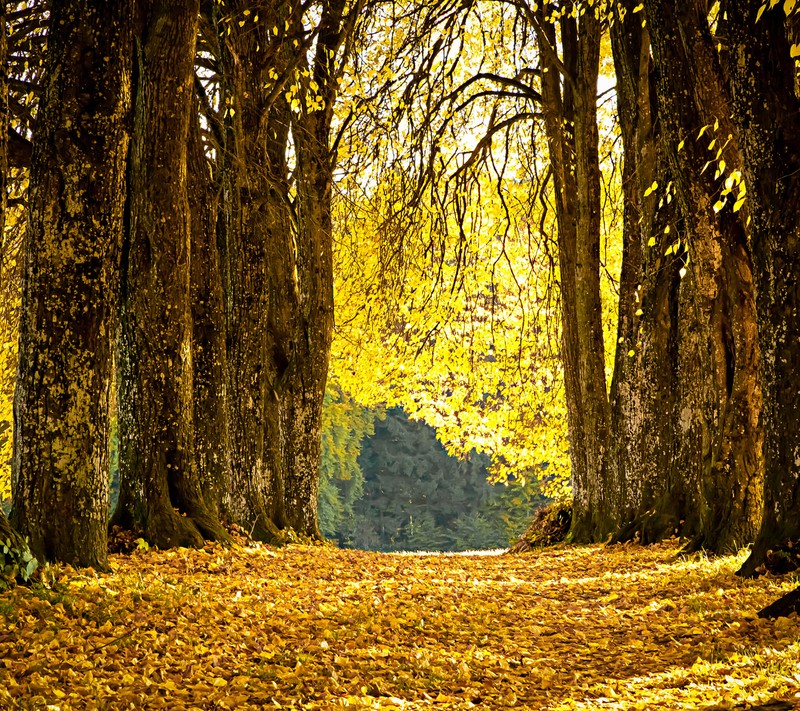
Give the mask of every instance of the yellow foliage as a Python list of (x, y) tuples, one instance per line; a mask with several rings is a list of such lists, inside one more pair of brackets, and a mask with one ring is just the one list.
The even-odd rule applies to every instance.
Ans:
[[(546, 171), (547, 142), (536, 120), (520, 121), (491, 141), (491, 160), (471, 152), (493, 120), (527, 110), (521, 105), (503, 105), (479, 96), (485, 85), (470, 82), (478, 73), (515, 76), (521, 66), (536, 66), (535, 43), (507, 52), (515, 26), (513, 10), (501, 4), (477, 4), (458, 31), (463, 47), (457, 65), (438, 55), (430, 66), (431, 82), (446, 97), (454, 91), (462, 108), (455, 112), (453, 100), (444, 99), (435, 118), (425, 114), (425, 101), (415, 102), (404, 95), (416, 57), (402, 56), (404, 35), (416, 31), (414, 15), (400, 15), (388, 28), (377, 27), (360, 65), (343, 79), (339, 112), (352, 121), (339, 146), (340, 174), (335, 211), (335, 328), (330, 377), (337, 387), (362, 405), (402, 406), (410, 416), (428, 422), (451, 454), (463, 456), (474, 449), (492, 456), (495, 479), (542, 477), (544, 491), (551, 496), (568, 496), (570, 469), (562, 372), (559, 355), (561, 339), (557, 234), (551, 184), (537, 191)], [(621, 267), (620, 148), (612, 101), (600, 106), (601, 154), (605, 157), (603, 215), (603, 314), (609, 382), (616, 348), (617, 278)], [(424, 194), (414, 193), (420, 156), (429, 150), (434, 176)], [(614, 85), (611, 59), (603, 63), (604, 86)], [(364, 111), (363, 96), (385, 96)], [(438, 135), (436, 149), (419, 136)], [(397, 119), (398, 105), (407, 113)], [(466, 94), (455, 90), (466, 82)]]

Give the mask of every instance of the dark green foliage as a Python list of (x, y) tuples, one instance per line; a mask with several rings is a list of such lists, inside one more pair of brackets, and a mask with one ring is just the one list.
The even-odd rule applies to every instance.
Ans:
[[(400, 408), (387, 411), (384, 421), (366, 423), (346, 410), (327, 421), (323, 449), (323, 470), (320, 485), (320, 520), (323, 532), (347, 547), (379, 551), (412, 550), (450, 551), (506, 547), (526, 526), (534, 512), (545, 500), (531, 483), (525, 488), (513, 482), (506, 486), (487, 483), (488, 457), (474, 453), (465, 461), (450, 457), (436, 438), (434, 429), (422, 423), (410, 421)], [(366, 430), (364, 441), (356, 433)], [(367, 431), (375, 427), (373, 436)]]
[(358, 463), (362, 440), (374, 433), (373, 423), (379, 414), (374, 411), (361, 407), (337, 393), (328, 391), (324, 401), (318, 513), (320, 529), (324, 536), (334, 539), (339, 531), (352, 524), (353, 515), (353, 503), (361, 497), (363, 492), (363, 473)]
[(18, 541), (8, 537), (0, 541), (0, 590), (5, 589), (9, 583), (15, 580), (23, 582), (29, 581), (33, 573), (38, 568), (38, 563), (26, 546)]

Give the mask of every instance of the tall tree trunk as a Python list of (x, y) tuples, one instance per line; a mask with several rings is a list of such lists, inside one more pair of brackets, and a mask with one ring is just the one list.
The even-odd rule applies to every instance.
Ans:
[(608, 481), (607, 505), (617, 510), (621, 524), (614, 540), (638, 539), (647, 544), (681, 531), (690, 506), (683, 474), (675, 467), (678, 357), (678, 295), (680, 260), (663, 256), (675, 239), (677, 223), (676, 202), (664, 199), (664, 194), (645, 195), (654, 183), (666, 187), (670, 175), (657, 117), (649, 38), (639, 14), (632, 12), (638, 0), (624, 0), (617, 5), (617, 15), (610, 31), (617, 83), (618, 113), (624, 152), (622, 184), (624, 205), (623, 256), (619, 293), (618, 339), (611, 392), (613, 440), (619, 482)]
[[(682, 236), (678, 256), (687, 248), (689, 261), (679, 297), (681, 402), (678, 419), (681, 444), (678, 460), (698, 493), (698, 534), (692, 545), (722, 552), (734, 551), (754, 538), (761, 516), (761, 432), (758, 421), (761, 406), (754, 296), (748, 245), (739, 214), (733, 212), (734, 198), (722, 206), (719, 201), (727, 172), (719, 161), (724, 160), (732, 170), (740, 164), (734, 131), (728, 117), (730, 112), (722, 92), (721, 72), (701, 2), (676, 5), (665, 0), (647, 0), (645, 4), (655, 63), (659, 73), (658, 88), (660, 112), (680, 205), (688, 236)], [(699, 138), (700, 128), (706, 124), (708, 133)]]
[(18, 382), (15, 396), (12, 522), (28, 538), (36, 557), (102, 568), (107, 566), (109, 402), (112, 365), (112, 340), (116, 327), (116, 297), (119, 279), (119, 250), (123, 223), (125, 163), (128, 142), (127, 119), (129, 111), (132, 3), (128, 0), (111, 3), (88, 0), (52, 0), (50, 11), (46, 77), (38, 113), (37, 133), (31, 170), (29, 218), (24, 247), (25, 259), (20, 336)]
[[(3, 238), (6, 222), (7, 195), (8, 153), (8, 129), (9, 125), (8, 104), (8, 67), (7, 63), (8, 55), (8, 45), (6, 21), (6, 3), (1, 3), (0, 8), (0, 248), (4, 246)], [(1, 506), (0, 509), (0, 541), (9, 547), (21, 551), (27, 550), (27, 545), (22, 537), (13, 530)], [(2, 431), (0, 435), (0, 451), (2, 451), (3, 440), (11, 435), (11, 431)], [(0, 260), (4, 260), (7, 256), (0, 250)]]
[[(544, 20), (544, 7), (539, 10), (542, 78), (542, 100), (556, 194), (562, 315), (562, 358), (564, 366), (572, 469), (573, 499), (573, 522), (570, 536), (577, 541), (588, 541), (603, 537), (615, 527), (614, 515), (603, 502), (605, 481), (614, 462), (608, 455), (610, 409), (606, 386), (600, 291), (600, 180), (596, 102), (601, 27), (593, 12), (585, 12), (578, 19), (567, 17), (562, 19), (560, 37), (557, 42), (555, 27)], [(559, 45), (564, 56), (559, 63), (555, 54)]]
[(193, 390), (195, 449), (194, 464), (205, 502), (214, 515), (219, 515), (223, 496), (230, 484), (231, 474), (227, 354), (226, 350), (223, 294), (217, 243), (218, 191), (213, 183), (210, 164), (205, 155), (196, 101), (190, 121), (187, 167), (188, 192), (191, 221), (190, 273), (191, 277)]
[(187, 138), (193, 102), (194, 61), (200, 0), (145, 0), (141, 6), (141, 31), (137, 39), (137, 78), (133, 133), (129, 171), (129, 222), (124, 253), (119, 368), (120, 497), (116, 517), (121, 525), (142, 530), (145, 537), (158, 548), (202, 544), (203, 536), (223, 539), (226, 535), (215, 516), (206, 507), (193, 466), (193, 397), (190, 286), (190, 217), (187, 193)]
[(747, 205), (751, 219), (750, 231), (757, 299), (757, 317), (762, 360), (765, 489), (764, 516), (753, 550), (740, 572), (750, 576), (763, 564), (770, 549), (795, 554), (800, 537), (800, 346), (800, 322), (797, 311), (800, 300), (800, 281), (797, 276), (800, 254), (800, 103), (794, 89), (795, 61), (791, 58), (782, 7), (766, 11), (756, 25), (755, 18), (762, 3), (750, 0), (723, 3), (728, 18), (726, 23), (732, 114), (738, 128), (747, 186)]
[[(354, 22), (360, 8), (354, 7), (345, 17), (343, 0), (325, 2), (319, 25), (319, 38), (312, 66), (307, 68), (307, 79), (299, 86), (300, 110), (293, 115), (293, 134), (297, 155), (297, 241), (296, 259), (298, 278), (298, 290), (292, 316), (294, 354), (281, 404), (281, 428), (287, 521), (293, 529), (311, 537), (321, 538), (318, 523), (318, 499), (323, 403), (327, 380), (333, 325), (333, 253), (331, 197), (335, 156), (331, 155), (330, 140), (331, 126), (338, 85), (336, 64), (348, 50), (347, 44), (354, 30)], [(275, 283), (276, 294), (286, 293)]]
[[(279, 396), (289, 364), (292, 335), (271, 284), (277, 284), (291, 295), (295, 289), (287, 165), (286, 160), (290, 118), (283, 92), (272, 92), (275, 72), (285, 61), (283, 45), (289, 44), (283, 33), (271, 38), (272, 26), (284, 27), (289, 7), (262, 2), (254, 9), (251, 3), (231, 2), (224, 6), (232, 22), (219, 25), (223, 42), (220, 59), (227, 110), (222, 172), (223, 198), (221, 209), (223, 281), (224, 285), (229, 377), (232, 484), (223, 502), (226, 516), (245, 527), (258, 539), (276, 542), (283, 540), (283, 484), (281, 473)], [(250, 9), (260, 22), (252, 20)]]

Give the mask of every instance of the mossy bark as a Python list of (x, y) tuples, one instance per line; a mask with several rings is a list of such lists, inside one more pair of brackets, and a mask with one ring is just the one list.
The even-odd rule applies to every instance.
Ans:
[(107, 566), (109, 403), (112, 363), (112, 342), (117, 323), (116, 297), (119, 280), (119, 253), (122, 234), (131, 74), (132, 3), (128, 0), (111, 3), (88, 0), (54, 0), (50, 6), (46, 75), (37, 121), (37, 132), (31, 167), (28, 223), (24, 245), (24, 267), (18, 378), (15, 396), (12, 521), (21, 534), (28, 537), (36, 558), (102, 568)]
[(114, 521), (127, 528), (140, 529), (147, 541), (161, 548), (202, 544), (204, 538), (224, 539), (226, 535), (215, 515), (205, 505), (194, 466), (193, 393), (190, 287), (190, 214), (187, 193), (187, 141), (193, 102), (194, 61), (199, 9), (199, 0), (149, 0), (140, 6), (140, 27), (136, 44), (136, 87), (133, 134), (128, 171), (128, 221), (124, 253), (120, 336), (118, 344), (120, 497)]

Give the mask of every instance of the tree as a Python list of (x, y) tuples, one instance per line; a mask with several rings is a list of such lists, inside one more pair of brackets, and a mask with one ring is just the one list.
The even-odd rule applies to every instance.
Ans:
[(681, 443), (678, 457), (699, 497), (697, 535), (694, 545), (720, 551), (734, 551), (756, 534), (761, 512), (761, 431), (758, 421), (762, 400), (757, 368), (759, 360), (750, 254), (742, 221), (731, 192), (739, 177), (741, 165), (735, 131), (729, 119), (730, 110), (721, 85), (721, 70), (703, 8), (687, 4), (677, 8), (671, 3), (652, 0), (645, 3), (654, 60), (658, 73), (657, 90), (675, 190), (687, 233), (678, 237), (672, 251), (686, 250), (686, 271), (679, 298), (680, 327), (679, 362), (680, 402), (678, 415)]
[[(290, 109), (273, 77), (284, 77), (292, 39), (284, 35), (290, 4), (227, 2), (212, 11), (219, 44), (217, 60), (220, 86), (220, 104), (224, 107), (219, 174), (223, 198), (220, 204), (219, 237), (227, 344), (229, 415), (232, 479), (222, 503), (225, 515), (263, 541), (283, 541), (280, 531), (285, 525), (280, 460), (280, 435), (277, 399), (290, 358), (289, 330), (280, 330), (296, 290), (291, 261), (292, 247), (287, 158)], [(282, 303), (271, 285), (279, 283), (285, 292)], [(273, 37), (272, 27), (285, 28)]]
[(578, 541), (594, 540), (612, 528), (614, 512), (603, 503), (604, 485), (614, 461), (607, 457), (610, 422), (610, 408), (607, 394), (600, 289), (600, 176), (597, 119), (597, 96), (601, 35), (601, 19), (597, 8), (589, 8), (580, 15), (562, 10), (558, 39), (554, 22), (545, 20), (544, 3), (531, 23), (538, 31), (543, 110), (553, 176), (557, 218), (562, 325), (562, 347), (572, 467), (573, 513), (571, 536)]
[[(332, 193), (336, 156), (331, 147), (331, 133), (339, 79), (350, 52), (356, 22), (365, 4), (360, 0), (349, 4), (343, 0), (327, 0), (321, 4), (321, 16), (316, 28), (318, 34), (311, 63), (304, 56), (297, 61), (296, 83), (292, 89), (299, 102), (298, 110), (292, 112), (292, 132), (297, 158), (296, 230), (294, 252), (296, 299), (291, 317), (293, 351), (287, 373), (286, 387), (280, 398), (281, 448), (287, 523), (296, 531), (319, 539), (317, 511), (323, 402), (327, 381), (333, 325), (333, 250)], [(277, 282), (271, 286), (278, 299), (286, 294), (285, 283)], [(273, 259), (287, 259), (288, 255), (272, 254)]]
[(159, 547), (202, 544), (203, 537), (222, 538), (227, 536), (204, 502), (194, 464), (193, 379), (191, 337), (190, 278), (190, 218), (187, 191), (187, 148), (193, 99), (194, 62), (199, 10), (199, 0), (186, 0), (179, 3), (150, 0), (141, 4), (137, 38), (134, 125), (128, 174), (129, 220), (124, 248), (121, 299), (121, 330), (118, 344), (120, 497), (114, 521), (125, 527), (141, 529), (148, 540)]
[(194, 464), (206, 504), (213, 514), (219, 516), (223, 497), (232, 480), (229, 418), (230, 402), (222, 280), (217, 239), (219, 208), (219, 190), (212, 172), (212, 167), (206, 155), (202, 136), (198, 102), (196, 98), (190, 120), (187, 162), (187, 185), (191, 220), (190, 257), (192, 325), (192, 345), (194, 429)]
[(758, 1), (722, 3), (723, 24), (733, 120), (737, 126), (746, 184), (755, 284), (764, 404), (761, 414), (764, 430), (764, 518), (751, 554), (740, 572), (751, 576), (765, 561), (770, 550), (790, 552), (800, 537), (800, 443), (798, 429), (798, 389), (800, 382), (800, 322), (796, 313), (800, 297), (796, 268), (800, 257), (800, 181), (797, 176), (800, 147), (799, 101), (795, 89), (796, 64), (781, 9), (767, 9)]
[(221, 506), (226, 516), (244, 526), (262, 540), (281, 541), (287, 527), (307, 536), (318, 537), (317, 503), (322, 407), (327, 375), (333, 316), (331, 198), (335, 157), (331, 144), (331, 128), (339, 78), (347, 59), (362, 3), (322, 2), (309, 8), (290, 1), (277, 4), (229, 2), (207, 8), (218, 39), (207, 43), (213, 55), (223, 115), (218, 123), (218, 177), (223, 198), (220, 205), (219, 238), (226, 331), (232, 480)]
[(107, 566), (108, 457), (109, 401), (112, 366), (112, 339), (117, 325), (116, 295), (123, 216), (132, 48), (131, 2), (125, 0), (112, 4), (87, 0), (55, 0), (50, 7), (46, 78), (39, 108), (30, 179), (31, 191), (25, 245), (19, 365), (15, 403), (12, 522), (21, 534), (28, 537), (35, 556), (102, 568)]
[(615, 3), (610, 33), (616, 79), (617, 111), (624, 154), (622, 188), (624, 209), (623, 254), (619, 288), (616, 355), (610, 395), (614, 436), (610, 444), (616, 458), (617, 482), (608, 482), (607, 500), (618, 512), (620, 527), (614, 534), (615, 541), (636, 537), (647, 543), (683, 530), (692, 506), (683, 471), (676, 466), (679, 443), (676, 422), (678, 395), (678, 298), (682, 260), (676, 255), (665, 255), (682, 226), (672, 197), (653, 195), (653, 187), (671, 184), (666, 142), (660, 125), (649, 36), (631, 0)]

